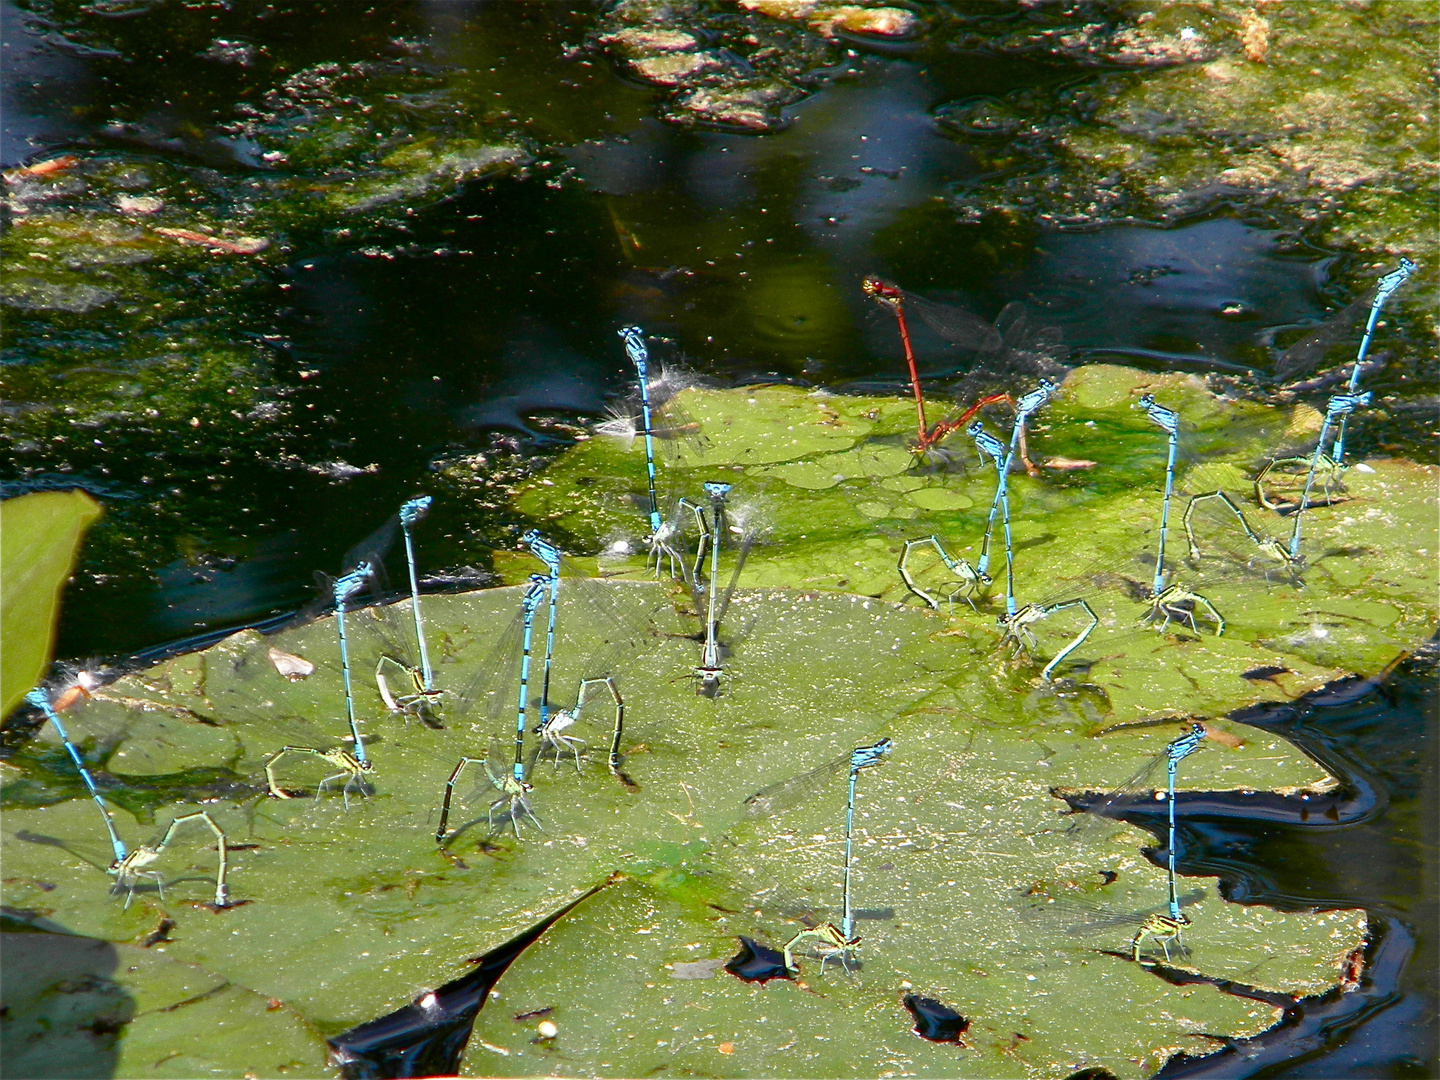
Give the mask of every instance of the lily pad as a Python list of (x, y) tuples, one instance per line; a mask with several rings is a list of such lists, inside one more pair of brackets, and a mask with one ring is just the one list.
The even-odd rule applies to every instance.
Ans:
[[(1076, 370), (1032, 427), (1032, 455), (1066, 464), (1035, 479), (1015, 472), (1009, 486), (1018, 603), (1085, 596), (1100, 625), (1062, 673), (1094, 688), (1118, 721), (1169, 709), (1216, 715), (1263, 700), (1291, 698), (1349, 672), (1377, 671), (1430, 633), (1436, 537), (1435, 468), (1397, 460), (1375, 460), (1345, 473), (1345, 498), (1307, 512), (1303, 528), (1304, 589), (1292, 588), (1280, 574), (1244, 573), (1228, 578), (1212, 564), (1187, 565), (1180, 519), (1187, 501), (1177, 497), (1171, 513), (1167, 567), (1178, 569), (1181, 581), (1205, 580), (1205, 594), (1226, 619), (1225, 634), (1159, 634), (1138, 623), (1148, 609), (1123, 584), (1148, 588), (1153, 572), (1165, 471), (1165, 438), (1132, 404), (1149, 391), (1180, 412), (1190, 441), (1210, 455), (1199, 474), (1212, 488), (1219, 477), (1258, 529), (1288, 536), (1292, 521), (1256, 505), (1249, 488), (1265, 460), (1290, 440), (1318, 435), (1319, 417), (1304, 406), (1286, 412), (1256, 403), (1215, 398), (1192, 376), (1152, 376), (1126, 368), (1095, 364)], [(722, 479), (735, 483), (734, 501), (759, 500), (771, 529), (742, 582), (845, 589), (896, 601), (908, 596), (896, 567), (905, 540), (936, 534), (952, 554), (975, 561), (995, 487), (993, 468), (917, 473), (905, 441), (914, 431), (914, 406), (897, 398), (840, 397), (783, 386), (730, 391), (684, 391), (685, 405), (702, 423), (710, 441), (707, 453), (683, 473), (684, 488), (698, 497), (701, 480)], [(632, 498), (644, 470), (641, 448), (595, 439), (580, 445), (517, 498), (520, 508), (593, 549), (637, 530)], [(981, 647), (1000, 638), (994, 617), (1004, 610), (1003, 551), (998, 553), (997, 579), (973, 610), (961, 601), (947, 606), (951, 632)], [(1083, 625), (1075, 611), (1037, 626), (1039, 663), (1024, 657), (1025, 679), (1067, 644)], [(1265, 667), (1280, 667), (1279, 681), (1262, 688), (1241, 675)], [(1013, 689), (1008, 666), (988, 657), (980, 666)], [(569, 496), (577, 485), (593, 495), (583, 501)]]
[[(176, 921), (166, 952), (284, 1003), (329, 1034), (390, 1009), (463, 970), (464, 963), (618, 870), (632, 879), (601, 894), (501, 982), (503, 995), (518, 972), (560, 972), (543, 959), (551, 948), (580, 955), (592, 1017), (564, 1032), (596, 1060), (631, 1075), (656, 1064), (657, 986), (675, 994), (665, 964), (724, 955), (741, 932), (783, 945), (810, 910), (837, 916), (842, 785), (773, 820), (747, 820), (741, 801), (758, 787), (884, 735), (896, 740), (895, 759), (863, 776), (857, 822), (857, 905), (895, 909), (882, 923), (866, 924), (858, 988), (835, 972), (805, 975), (824, 998), (775, 985), (782, 1002), (760, 1002), (740, 983), (702, 984), (734, 1031), (752, 1028), (757, 1012), (805, 1032), (832, 1032), (826, 1051), (773, 1059), (792, 1072), (873, 1071), (907, 1029), (892, 1005), (904, 980), (963, 1000), (979, 1031), (996, 1031), (988, 1074), (1014, 1067), (1001, 1048), (1022, 1009), (1031, 1017), (1037, 1054), (1113, 1057), (1139, 1040), (1167, 1047), (1185, 1025), (1240, 1034), (1266, 1027), (1272, 1015), (1214, 991), (1173, 988), (1128, 959), (1107, 957), (1057, 927), (1023, 922), (1023, 889), (1106, 869), (1121, 876), (1118, 903), (1161, 904), (1165, 877), (1138, 854), (1140, 835), (1068, 842), (1050, 786), (1109, 787), (1176, 730), (1173, 725), (1095, 738), (1081, 724), (1009, 721), (954, 707), (931, 675), (952, 663), (956, 641), (932, 634), (938, 620), (925, 611), (844, 594), (761, 589), (736, 597), (735, 610), (754, 615), (749, 635), (735, 634), (732, 672), (719, 699), (698, 698), (690, 675), (699, 652), (658, 584), (611, 582), (618, 606), (653, 625), (653, 646), (615, 673), (627, 699), (624, 769), (640, 790), (627, 790), (608, 773), (598, 749), (577, 773), (570, 759), (535, 767), (533, 803), (545, 830), (489, 828), (482, 796), (444, 852), (434, 843), (435, 812), (449, 768), (492, 736), (456, 714), (444, 731), (377, 719), (378, 693), (360, 680), (375, 792), (367, 798), (249, 798), (205, 803), (230, 838), (232, 908), (209, 907), (217, 855), (208, 832), (182, 833), (160, 863), (166, 895), (141, 886), (128, 909), (105, 897), (104, 853), (93, 804), (78, 800), (4, 814), (8, 905), (105, 941), (137, 940), (164, 915)], [(182, 766), (184, 739), (176, 723), (197, 725), (196, 764), (217, 764), (217, 733), (233, 743), (227, 760), (260, 791), (259, 761), (285, 742), (337, 743), (344, 731), (334, 631), (328, 619), (262, 641), (252, 631), (114, 684), (74, 720), (76, 730), (130, 759)], [(1209, 898), (1198, 907), (1190, 961), (1199, 971), (1285, 989), (1332, 986), (1340, 958), (1364, 936), (1363, 917), (1350, 912), (1338, 934), (1333, 915), (1265, 915), (1261, 934), (1250, 911)], [(1333, 783), (1322, 769), (1274, 737), (1252, 734), (1241, 750), (1215, 748), (1186, 760), (1183, 788), (1319, 787)], [(511, 587), (426, 601), (445, 685), (461, 685), (490, 628), (506, 623), (518, 591)], [(1051, 1016), (1020, 973), (1083, 970), (1112, 965), (1143, 999), (1137, 1016), (1170, 1016), (1164, 1025), (1117, 1016), (1105, 1035), (1071, 1017), (1067, 994), (1055, 991)], [(569, 687), (582, 673), (591, 627), (562, 627), (553, 686)], [(265, 659), (271, 647), (308, 658), (318, 670), (306, 681), (286, 682)], [(778, 887), (808, 904), (772, 912), (746, 906)], [(301, 761), (282, 786), (313, 785), (328, 769)], [(1125, 954), (1133, 929), (1121, 927), (1102, 945)], [(140, 829), (120, 812), (122, 835), (136, 840)], [(734, 1059), (736, 1073), (763, 1066), (754, 1057)], [(537, 1051), (533, 1072), (551, 1068)]]
[(321, 1036), (281, 1003), (228, 983), (223, 977), (167, 957), (163, 951), (49, 933), (5, 933), (0, 938), (6, 973), (4, 988), (6, 1071), (10, 1075), (86, 1077), (169, 1077), (265, 1075), (319, 1075), (325, 1071), (327, 1048)]
[[(720, 1075), (845, 1075), (903, 1070), (980, 1076), (1061, 1075), (1092, 1064), (1129, 1078), (1153, 1071), (1170, 1055), (1268, 1028), (1277, 1010), (1224, 988), (1294, 996), (1328, 991), (1367, 931), (1363, 912), (1283, 913), (1224, 902), (1207, 882), (1178, 882), (1190, 925), (1182, 943), (1134, 939), (1136, 926), (1104, 913), (1164, 911), (1167, 876), (1146, 857), (1151, 835), (1115, 821), (1077, 830), (1059, 793), (1113, 788), (1200, 714), (1214, 736), (1179, 769), (1181, 791), (1321, 792), (1337, 781), (1282, 739), (1219, 718), (1236, 707), (1295, 695), (1354, 670), (1373, 671), (1428, 634), (1433, 471), (1398, 461), (1349, 472), (1345, 500), (1310, 511), (1307, 587), (1215, 585), (1225, 634), (1149, 628), (1086, 556), (1147, 547), (1163, 472), (1164, 443), (1128, 403), (1142, 384), (1181, 407), (1213, 441), (1246, 430), (1234, 417), (1261, 407), (1210, 400), (1198, 383), (1085, 368), (1034, 431), (1039, 455), (1102, 461), (1095, 470), (1012, 478), (1020, 594), (1040, 578), (1091, 590), (1100, 625), (1048, 683), (1038, 669), (1065, 637), (1061, 627), (1039, 629), (1032, 655), (1001, 650), (995, 593), (933, 611), (907, 594), (894, 569), (903, 528), (977, 539), (994, 483), (983, 474), (911, 471), (905, 403), (772, 388), (686, 394), (711, 443), (692, 480), (725, 479), (769, 516), (768, 545), (754, 552), (720, 629), (727, 655), (718, 698), (696, 694), (699, 618), (687, 590), (653, 581), (616, 540), (636, 537), (640, 456), (596, 439), (581, 443), (520, 498), (524, 509), (568, 534), (571, 547), (609, 548), (601, 601), (643, 644), (601, 672), (606, 621), (562, 598), (550, 705), (571, 705), (579, 679), (611, 673), (626, 700), (620, 781), (606, 766), (612, 716), (592, 703), (574, 729), (589, 747), (582, 759), (544, 757), (527, 772), (535, 819), (513, 820), (475, 762), (437, 845), (438, 805), (456, 763), (513, 740), (514, 724), (458, 700), (520, 604), (516, 586), (425, 600), (425, 620), (446, 701), (440, 730), (384, 711), (363, 612), (351, 614), (353, 682), (372, 771), (347, 775), (341, 758), (294, 751), (274, 763), (284, 799), (267, 796), (263, 765), (280, 747), (341, 748), (348, 733), (335, 629), (329, 617), (263, 639), (252, 630), (111, 684), (72, 720), (129, 843), (201, 803), (229, 837), (230, 906), (213, 905), (218, 854), (209, 830), (191, 824), (153, 864), (165, 886), (141, 879), (128, 906), (104, 896), (109, 855), (94, 811), (45, 737), (17, 757), (5, 794), (6, 903), (23, 918), (117, 943), (141, 940), (170, 918), (168, 954), (286, 1005), (328, 1035), (397, 1008), (617, 872), (623, 876), (522, 954), (497, 988), (505, 1006), (483, 1011), (467, 1068), (479, 1073), (546, 1074), (570, 1067), (635, 1076), (675, 1067)], [(849, 974), (798, 947), (799, 978), (748, 986), (719, 969), (743, 937), (780, 948), (803, 928), (841, 918), (844, 773), (805, 803), (767, 818), (747, 815), (747, 795), (886, 736), (894, 753), (858, 777), (853, 885), (860, 939)], [(899, 1000), (908, 991), (940, 999), (971, 1021), (963, 1047), (919, 1041)], [(277, 651), (315, 665), (309, 677), (286, 680), (270, 660)], [(512, 581), (539, 567), (518, 555), (495, 567)], [(540, 1009), (557, 1027), (550, 1035), (510, 1018)]]

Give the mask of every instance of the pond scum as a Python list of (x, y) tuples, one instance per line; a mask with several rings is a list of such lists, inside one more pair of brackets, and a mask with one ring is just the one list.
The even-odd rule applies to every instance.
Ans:
[[(1007, 386), (968, 384), (952, 418), (929, 425), (922, 400), (844, 397), (778, 386), (716, 392), (652, 367), (640, 328), (620, 332), (641, 380), (634, 398), (516, 497), (528, 553), (494, 553), (505, 588), (421, 598), (416, 569), (429, 497), (414, 501), (350, 552), (319, 609), (269, 637), (250, 631), (107, 683), (89, 675), (30, 694), (50, 736), (16, 757), (5, 788), (6, 908), (20, 922), (152, 951), (116, 984), (137, 999), (176, 1002), (212, 993), (211, 1020), (186, 1029), (137, 1016), (116, 1051), (127, 1064), (170, 1054), (173, 1072), (326, 1074), (326, 1037), (425, 996), (490, 948), (602, 883), (607, 887), (555, 925), (493, 991), (506, 1005), (480, 1015), (467, 1068), (480, 1073), (649, 1075), (661, 1067), (728, 1075), (1064, 1075), (1087, 1068), (1130, 1077), (1266, 1029), (1298, 998), (1349, 985), (1368, 930), (1363, 911), (1281, 912), (1226, 903), (1187, 866), (1187, 802), (1205, 814), (1266, 792), (1305, 808), (1337, 782), (1287, 743), (1225, 717), (1260, 700), (1294, 699), (1352, 671), (1379, 671), (1429, 634), (1434, 542), (1433, 471), (1403, 461), (1344, 461), (1338, 437), (1370, 402), (1354, 370), (1338, 372), (1324, 413), (1210, 394), (1199, 380), (1096, 365), (1065, 372), (1054, 338), (1012, 311), (974, 333), (978, 370), (1002, 371)], [(1361, 359), (1382, 304), (1414, 268), (1406, 261), (1369, 298)], [(383, 566), (403, 532), (408, 596), (393, 600)], [(46, 1025), (35, 1002), (15, 1013), (6, 1055)], [(903, 310), (920, 299), (887, 286), (908, 349)], [(507, 1015), (546, 1017), (537, 1039)], [(925, 1034), (917, 1001), (946, 1022)], [(986, 430), (1008, 408), (1010, 431)]]

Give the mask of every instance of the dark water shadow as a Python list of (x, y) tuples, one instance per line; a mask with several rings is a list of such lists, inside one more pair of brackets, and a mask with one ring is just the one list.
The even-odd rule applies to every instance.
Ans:
[(469, 962), (475, 965), (474, 971), (419, 996), (414, 1002), (385, 1016), (365, 1022), (329, 1040), (333, 1055), (346, 1080), (457, 1075), (475, 1020), (493, 988), (518, 956), (577, 906), (611, 883), (607, 880), (518, 936)]

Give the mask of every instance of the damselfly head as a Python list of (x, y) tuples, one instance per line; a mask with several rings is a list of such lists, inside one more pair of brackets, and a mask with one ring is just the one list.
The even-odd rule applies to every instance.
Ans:
[(868, 275), (862, 280), (861, 287), (864, 295), (891, 308), (898, 308), (903, 300), (903, 293), (898, 287), (876, 276)]
[(713, 481), (705, 481), (703, 487), (706, 495), (713, 505), (721, 505), (726, 501), (733, 487), (729, 482)]
[(717, 698), (720, 694), (722, 671), (716, 669), (698, 668), (695, 673), (697, 680), (697, 695), (711, 699)]
[(398, 514), (400, 521), (407, 527), (414, 525), (424, 520), (433, 502), (433, 497), (426, 495), (409, 500), (402, 505)]

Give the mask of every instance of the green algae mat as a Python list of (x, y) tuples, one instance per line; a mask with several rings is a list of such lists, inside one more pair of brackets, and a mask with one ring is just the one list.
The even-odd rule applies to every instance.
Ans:
[[(1149, 580), (1165, 445), (1130, 402), (1149, 389), (1193, 423), (1188, 440), (1222, 458), (1182, 469), (1181, 486), (1254, 474), (1255, 461), (1315, 425), (1313, 416), (1209, 399), (1198, 382), (1092, 367), (1073, 374), (1031, 434), (1040, 477), (1011, 477), (1017, 597), (1085, 596), (1098, 617), (1094, 632), (1043, 682), (1039, 669), (1077, 631), (1037, 624), (1033, 648), (1001, 647), (1003, 582), (932, 609), (906, 590), (895, 569), (903, 540), (933, 534), (972, 561), (993, 488), (993, 470), (910, 471), (902, 437), (913, 419), (895, 399), (844, 398), (787, 388), (685, 392), (709, 445), (669, 477), (694, 498), (703, 479), (732, 482), (738, 520), (765, 522), (720, 630), (728, 655), (718, 698), (696, 694), (699, 622), (688, 590), (647, 578), (635, 541), (643, 464), (638, 445), (586, 440), (519, 494), (519, 508), (576, 550), (602, 551), (601, 615), (561, 603), (550, 700), (572, 705), (580, 679), (611, 673), (625, 700), (621, 783), (606, 766), (614, 711), (591, 700), (574, 728), (589, 750), (532, 764), (534, 820), (511, 816), (477, 766), (457, 788), (447, 844), (436, 844), (439, 805), (453, 767), (515, 729), (461, 698), (520, 605), (518, 586), (425, 600), (425, 617), (445, 701), (442, 729), (386, 711), (372, 676), (379, 654), (366, 611), (350, 616), (357, 703), (372, 765), (363, 795), (318, 756), (293, 752), (275, 765), (286, 800), (266, 796), (263, 763), (283, 745), (329, 750), (347, 734), (335, 628), (327, 618), (265, 638), (251, 631), (119, 680), (70, 717), (75, 736), (112, 780), (116, 822), (132, 848), (202, 805), (226, 834), (231, 906), (213, 908), (216, 843), (208, 828), (186, 826), (125, 900), (107, 897), (109, 851), (96, 813), (58, 747), (42, 738), (15, 759), (4, 789), (5, 904), (12, 920), (108, 943), (114, 991), (148, 1018), (161, 1002), (205, 1001), (220, 1023), (239, 1023), (267, 1003), (241, 1052), (208, 1045), (215, 1074), (323, 1075), (323, 1040), (467, 972), (470, 961), (618, 874), (513, 963), (478, 1020), (465, 1065), (472, 1075), (887, 1075), (1062, 1076), (1093, 1065), (1130, 1078), (1273, 1025), (1277, 1009), (1220, 987), (1294, 996), (1327, 992), (1367, 933), (1363, 911), (1285, 913), (1223, 902), (1209, 879), (1181, 878), (1185, 944), (1130, 946), (1140, 920), (1165, 907), (1166, 875), (1145, 856), (1164, 841), (1122, 822), (1073, 815), (1055, 792), (1110, 791), (1199, 716), (1212, 736), (1178, 770), (1183, 792), (1324, 791), (1336, 780), (1285, 741), (1222, 718), (1255, 701), (1289, 699), (1348, 673), (1376, 671), (1429, 634), (1433, 619), (1434, 469), (1372, 460), (1305, 517), (1303, 587), (1246, 561), (1215, 522), (1205, 522), (1204, 555), (1193, 567), (1172, 519), (1175, 563), (1225, 616), (1226, 628), (1146, 625), (1130, 580)], [(852, 887), (859, 937), (849, 972), (799, 947), (797, 979), (745, 984), (719, 967), (745, 937), (778, 949), (802, 928), (840, 919), (846, 785), (841, 772), (797, 806), (765, 816), (746, 813), (746, 796), (884, 737), (894, 752), (857, 780)], [(129, 1024), (115, 1046), (117, 1076), (190, 1072), (200, 1050), (153, 1022)], [(941, 1000), (970, 1020), (961, 1046), (916, 1039), (900, 998), (910, 992)], [(1231, 492), (1258, 529), (1288, 527), (1237, 481)], [(313, 663), (308, 677), (282, 677), (274, 658)], [(498, 567), (517, 581), (539, 565), (518, 555)], [(619, 621), (631, 634), (618, 661), (607, 629)], [(529, 1015), (544, 1008), (557, 1033), (540, 1038)]]

